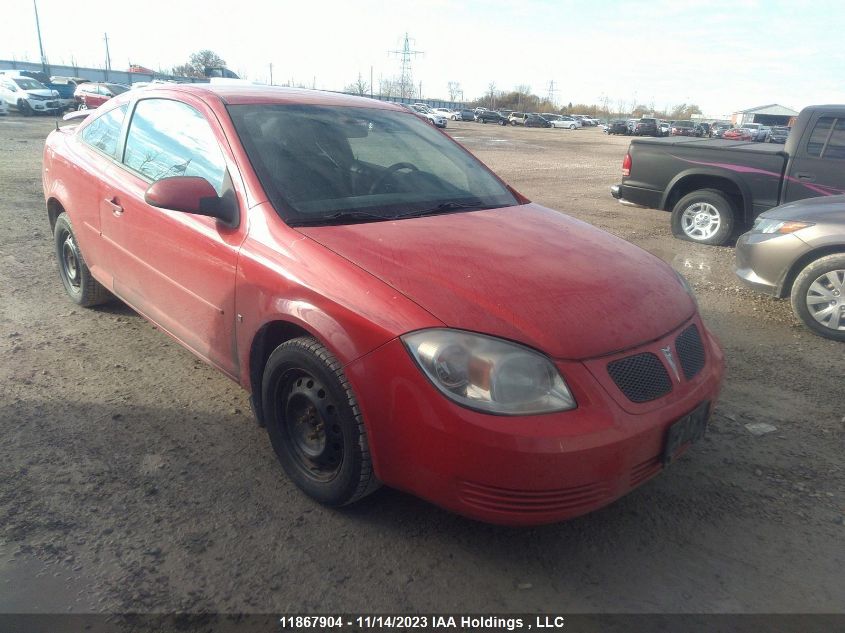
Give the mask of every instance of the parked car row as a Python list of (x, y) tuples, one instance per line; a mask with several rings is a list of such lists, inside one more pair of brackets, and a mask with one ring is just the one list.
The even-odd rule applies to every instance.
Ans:
[(129, 86), (108, 82), (93, 82), (82, 77), (48, 76), (43, 72), (20, 70), (0, 70), (0, 100), (3, 104), (0, 108), (0, 114), (5, 114), (11, 107), (26, 116), (37, 114), (59, 114), (67, 110), (76, 109), (80, 110), (96, 108), (115, 96), (129, 90)]

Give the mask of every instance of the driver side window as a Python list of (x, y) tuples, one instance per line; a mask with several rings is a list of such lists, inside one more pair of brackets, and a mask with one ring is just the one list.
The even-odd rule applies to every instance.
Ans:
[(175, 176), (199, 176), (210, 182), (218, 194), (222, 195), (226, 171), (225, 160), (207, 120), (195, 109), (184, 103), (167, 99), (142, 99), (138, 103), (133, 114), (127, 136), (124, 163), (128, 167), (153, 181)]

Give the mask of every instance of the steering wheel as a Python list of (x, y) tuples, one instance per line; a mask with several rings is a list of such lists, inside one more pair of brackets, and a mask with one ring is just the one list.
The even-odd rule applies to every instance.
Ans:
[(419, 171), (415, 165), (407, 162), (398, 162), (387, 167), (385, 171), (370, 187), (368, 193), (372, 195), (390, 178), (399, 170), (406, 169), (413, 171)]

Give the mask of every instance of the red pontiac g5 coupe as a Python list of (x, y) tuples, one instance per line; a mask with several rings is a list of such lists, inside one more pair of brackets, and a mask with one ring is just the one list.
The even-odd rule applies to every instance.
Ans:
[(643, 250), (576, 219), (529, 202), (446, 135), (396, 105), (320, 92), (237, 85), (194, 85), (151, 88), (114, 97), (76, 126), (68, 125), (49, 135), (43, 158), (43, 184), (62, 282), (72, 301), (87, 307), (119, 298), (246, 389), (286, 473), (306, 494), (328, 505), (351, 504), (383, 483), (410, 492), (463, 515), (502, 524), (533, 524), (563, 520), (605, 506), (659, 472), (704, 433), (723, 375), (723, 353), (701, 320), (689, 286), (669, 266)]

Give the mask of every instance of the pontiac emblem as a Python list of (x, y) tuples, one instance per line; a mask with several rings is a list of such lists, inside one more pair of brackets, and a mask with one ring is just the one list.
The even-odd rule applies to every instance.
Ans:
[(671, 347), (667, 347), (661, 348), (661, 351), (672, 370), (678, 383), (682, 382), (672, 353)]

